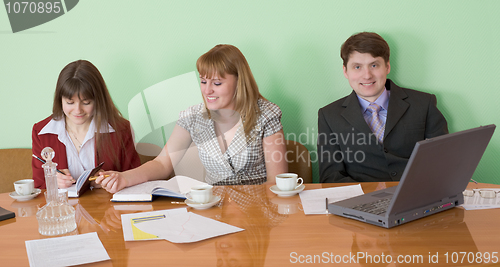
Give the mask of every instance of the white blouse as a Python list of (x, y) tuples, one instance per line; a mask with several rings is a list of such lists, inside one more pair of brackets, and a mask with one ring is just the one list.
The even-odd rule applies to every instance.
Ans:
[[(57, 120), (52, 119), (39, 133), (39, 135), (46, 134), (54, 134), (58, 136), (58, 140), (65, 145), (67, 156), (68, 168), (71, 175), (75, 180), (86, 170), (90, 170), (95, 168), (95, 136), (96, 128), (93, 120), (92, 120), (87, 133), (80, 149), (80, 154), (77, 150), (66, 129), (65, 119)], [(115, 130), (109, 125), (109, 132), (114, 132)]]

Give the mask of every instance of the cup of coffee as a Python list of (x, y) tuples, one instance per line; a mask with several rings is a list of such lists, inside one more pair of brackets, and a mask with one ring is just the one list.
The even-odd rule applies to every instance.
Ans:
[(23, 196), (31, 195), (34, 191), (34, 180), (32, 179), (22, 179), (24, 180), (19, 180), (15, 182), (14, 183), (15, 190), (18, 195)]
[(299, 175), (292, 173), (284, 173), (276, 176), (276, 184), (278, 188), (282, 191), (289, 191), (297, 189), (299, 186), (303, 184), (303, 179), (297, 176)]
[(210, 185), (198, 185), (200, 186), (195, 186), (191, 188), (190, 192), (186, 193), (186, 197), (194, 202), (202, 204), (208, 203), (213, 197), (212, 188), (214, 187)]

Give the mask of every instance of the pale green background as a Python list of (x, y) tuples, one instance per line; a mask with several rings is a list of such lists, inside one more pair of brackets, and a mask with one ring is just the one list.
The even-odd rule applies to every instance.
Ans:
[[(108, 1), (84, 0), (68, 13), (52, 21), (32, 29), (12, 34), (5, 9), (0, 10), (0, 109), (1, 118), (0, 148), (31, 148), (31, 130), (34, 123), (50, 115), (56, 80), (61, 69), (68, 63), (77, 59), (87, 59), (94, 63), (102, 72), (115, 102), (126, 118), (129, 99), (143, 90), (166, 79), (195, 70), (195, 60), (216, 44), (229, 43), (239, 47), (248, 60), (263, 95), (280, 106), (283, 112), (283, 125), (286, 133), (310, 133), (301, 140), (311, 150), (316, 150), (313, 138), (317, 130), (317, 109), (350, 93), (351, 89), (343, 75), (339, 49), (344, 40), (354, 33), (361, 31), (374, 31), (386, 38), (392, 49), (390, 76), (398, 85), (436, 94), (438, 98), (438, 106), (448, 120), (451, 132), (493, 123), (499, 125), (500, 43), (500, 0), (469, 1), (438, 1), (434, 0), (404, 1), (325, 0), (321, 1), (164, 1)], [(500, 136), (496, 132), (474, 176), (477, 181), (500, 184), (499, 167)], [(175, 99), (165, 99), (165, 113), (170, 108), (178, 109)], [(202, 99), (198, 93), (185, 96)], [(318, 179), (315, 165), (315, 182)]]

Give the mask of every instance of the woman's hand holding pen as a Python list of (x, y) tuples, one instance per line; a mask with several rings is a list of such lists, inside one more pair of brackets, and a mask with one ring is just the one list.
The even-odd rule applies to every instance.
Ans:
[(111, 193), (115, 193), (128, 186), (128, 181), (123, 177), (122, 173), (113, 171), (107, 171), (103, 172), (99, 172), (99, 175), (95, 181), (96, 184), (100, 184), (105, 190)]
[(67, 188), (71, 186), (75, 181), (73, 177), (70, 174), (68, 169), (62, 169), (64, 170), (59, 170), (65, 174), (60, 174), (62, 173), (58, 172), (57, 175), (58, 188)]
[[(101, 184), (97, 184), (95, 180), (98, 180), (96, 179), (100, 177), (98, 176), (92, 176), (88, 178), (91, 183), (91, 187), (96, 188), (102, 188)], [(106, 171), (101, 169), (100, 172), (104, 172)], [(110, 175), (105, 175), (104, 178), (108, 177)], [(97, 175), (99, 175), (98, 173)]]

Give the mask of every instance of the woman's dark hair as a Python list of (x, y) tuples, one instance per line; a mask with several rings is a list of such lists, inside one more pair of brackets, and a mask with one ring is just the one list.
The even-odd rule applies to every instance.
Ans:
[(54, 96), (53, 111), (52, 116), (54, 120), (60, 120), (66, 118), (62, 106), (62, 97), (70, 99), (75, 96), (82, 100), (92, 100), (94, 103), (94, 110), (92, 116), (96, 129), (96, 143), (95, 147), (97, 160), (99, 161), (99, 155), (110, 155), (114, 160), (114, 165), (120, 169), (120, 161), (117, 157), (116, 148), (116, 142), (111, 142), (109, 134), (98, 134), (109, 132), (109, 125), (114, 129), (120, 148), (125, 149), (122, 136), (122, 131), (128, 128), (128, 122), (122, 115), (116, 107), (113, 102), (100, 72), (91, 62), (84, 60), (79, 60), (70, 63), (63, 68), (59, 75)]

